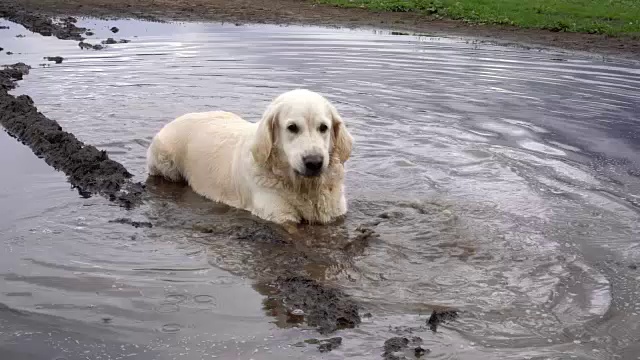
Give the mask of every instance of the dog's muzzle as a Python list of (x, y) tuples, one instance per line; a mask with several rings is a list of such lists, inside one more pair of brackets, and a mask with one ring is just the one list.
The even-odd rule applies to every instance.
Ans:
[(319, 176), (322, 172), (324, 163), (324, 159), (322, 155), (309, 155), (303, 157), (304, 171), (300, 174), (308, 177), (312, 177)]

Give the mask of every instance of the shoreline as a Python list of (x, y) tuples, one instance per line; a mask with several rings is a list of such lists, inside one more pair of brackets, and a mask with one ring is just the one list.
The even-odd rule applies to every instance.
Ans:
[(99, 0), (6, 0), (0, 7), (0, 17), (18, 14), (39, 14), (55, 17), (75, 16), (114, 19), (131, 18), (152, 21), (184, 21), (229, 22), (240, 24), (304, 25), (358, 29), (376, 29), (448, 37), (466, 37), (482, 43), (531, 48), (543, 48), (573, 52), (590, 53), (595, 56), (612, 57), (640, 61), (640, 40), (628, 36), (614, 37), (605, 35), (564, 32), (493, 25), (475, 25), (456, 20), (436, 19), (420, 14), (405, 12), (378, 12), (357, 8), (341, 8), (328, 5), (321, 5), (309, 0), (241, 0), (237, 1), (225, 0), (115, 0), (105, 3)]

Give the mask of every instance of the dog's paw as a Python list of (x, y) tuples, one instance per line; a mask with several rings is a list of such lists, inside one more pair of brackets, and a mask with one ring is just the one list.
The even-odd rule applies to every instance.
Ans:
[(299, 223), (290, 222), (286, 222), (282, 224), (282, 226), (286, 232), (290, 235), (294, 235), (299, 234), (300, 230), (299, 227)]

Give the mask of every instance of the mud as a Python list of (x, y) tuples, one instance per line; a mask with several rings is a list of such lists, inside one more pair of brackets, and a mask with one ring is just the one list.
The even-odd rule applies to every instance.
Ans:
[(86, 50), (84, 49), (100, 50), (104, 49), (104, 46), (100, 44), (92, 44), (82, 41), (78, 43), (78, 45), (81, 49)]
[(385, 341), (384, 346), (383, 359), (388, 360), (400, 360), (414, 358), (419, 358), (429, 353), (431, 350), (425, 349), (421, 346), (423, 341), (422, 338), (415, 336), (410, 339), (406, 337), (394, 337)]
[(458, 312), (454, 310), (433, 310), (431, 315), (429, 319), (427, 320), (427, 324), (432, 332), (436, 332), (439, 325), (447, 322), (452, 321), (458, 318)]
[(17, 81), (22, 80), (24, 75), (28, 74), (31, 67), (23, 63), (16, 63), (16, 64), (5, 66), (4, 69), (0, 70), (0, 91), (6, 92), (7, 91), (13, 89), (17, 86)]
[[(259, 291), (267, 297), (264, 302), (265, 309), (275, 317), (284, 317), (286, 323), (297, 325), (305, 324), (323, 334), (330, 334), (340, 329), (353, 328), (361, 323), (360, 306), (348, 295), (339, 289), (328, 286), (317, 281), (304, 274), (301, 270), (308, 261), (310, 255), (301, 250), (291, 249), (292, 245), (284, 233), (277, 230), (270, 224), (255, 223), (249, 226), (235, 226), (223, 232), (229, 232), (231, 237), (241, 241), (248, 241), (255, 245), (264, 244), (270, 248), (264, 252), (273, 254), (276, 258), (266, 262), (279, 264), (279, 268), (266, 271), (257, 271), (258, 281), (261, 285)], [(221, 229), (215, 229), (201, 226), (194, 226), (196, 230), (204, 233), (217, 235), (221, 234)], [(327, 345), (320, 344), (324, 350), (328, 351), (338, 346), (335, 341)]]
[(315, 328), (322, 334), (329, 334), (339, 329), (352, 328), (360, 324), (359, 307), (351, 298), (340, 290), (323, 285), (312, 279), (302, 276), (294, 276), (290, 277), (279, 277), (270, 285), (278, 291), (270, 298), (286, 305), (288, 313), (299, 308), (304, 312), (304, 319), (307, 325)]
[(145, 221), (135, 221), (131, 219), (127, 218), (117, 218), (119, 219), (111, 220), (108, 222), (113, 223), (125, 224), (130, 225), (136, 228), (140, 228), (142, 227), (147, 228), (151, 228), (153, 227), (152, 223)]
[(64, 58), (60, 56), (55, 56), (51, 57), (45, 57), (44, 59), (48, 61), (55, 62), (57, 64), (59, 64), (63, 62)]
[(72, 134), (63, 130), (57, 122), (48, 118), (38, 111), (31, 98), (25, 95), (13, 96), (7, 91), (16, 88), (16, 81), (21, 80), (29, 71), (30, 67), (23, 63), (19, 63), (0, 69), (0, 123), (9, 134), (31, 148), (36, 155), (44, 159), (47, 164), (65, 173), (73, 187), (84, 197), (90, 197), (93, 193), (102, 195), (126, 208), (130, 208), (140, 203), (144, 192), (144, 184), (134, 183), (129, 180), (132, 176), (121, 164), (110, 159), (105, 151), (99, 150), (93, 146), (84, 144)]
[(55, 23), (50, 17), (23, 10), (13, 7), (5, 3), (0, 5), (0, 17), (19, 24), (31, 31), (44, 36), (54, 36), (60, 39), (67, 40), (78, 40), (80, 41), (84, 39), (81, 34), (85, 32), (86, 28), (76, 27), (76, 18), (70, 17), (63, 19), (58, 23)]
[(342, 345), (342, 337), (333, 337), (331, 338), (323, 339), (319, 339), (313, 338), (305, 340), (304, 341), (294, 345), (294, 346), (303, 347), (307, 345), (305, 344), (317, 345), (318, 351), (322, 353), (331, 351)]
[(340, 337), (334, 337), (328, 339), (320, 340), (320, 342), (318, 346), (318, 350), (321, 352), (326, 352), (331, 351), (336, 348), (340, 346), (342, 343), (342, 338)]
[(101, 44), (105, 45), (109, 45), (121, 43), (128, 43), (132, 41), (125, 39), (115, 40), (115, 39), (110, 37), (108, 39), (101, 41)]
[(118, 43), (115, 39), (111, 38), (108, 38), (108, 39), (101, 42), (103, 44), (114, 44)]
[(430, 351), (429, 349), (425, 349), (421, 346), (417, 346), (414, 350), (414, 355), (416, 358), (420, 358), (425, 355), (429, 353), (430, 353)]
[[(338, 246), (336, 250), (327, 254), (319, 253), (318, 249), (306, 247), (303, 238), (293, 242), (291, 236), (279, 226), (250, 217), (246, 219), (242, 213), (233, 212), (228, 219), (222, 215), (213, 222), (209, 214), (202, 217), (190, 210), (188, 218), (178, 216), (183, 210), (173, 201), (178, 201), (190, 191), (186, 184), (170, 183), (163, 179), (150, 176), (147, 181), (149, 198), (162, 198), (170, 201), (160, 203), (152, 202), (153, 212), (151, 218), (155, 232), (164, 229), (174, 232), (179, 232), (184, 229), (193, 231), (204, 245), (222, 239), (228, 239), (235, 246), (246, 246), (256, 259), (249, 261), (253, 265), (240, 274), (255, 280), (254, 289), (264, 296), (263, 308), (267, 314), (275, 318), (278, 325), (282, 327), (309, 327), (324, 335), (330, 334), (340, 329), (353, 328), (361, 323), (360, 311), (361, 307), (352, 297), (340, 289), (323, 283), (316, 278), (323, 276), (308, 270), (322, 263), (328, 266), (345, 265), (348, 261), (344, 259), (361, 254), (365, 247), (361, 245), (354, 247), (348, 253), (343, 250), (344, 246)], [(350, 237), (345, 233), (344, 242), (362, 244), (363, 232), (368, 239), (377, 235), (372, 229), (360, 226)], [(336, 348), (339, 344), (336, 340), (318, 341), (324, 352)], [(125, 219), (122, 223), (129, 223), (129, 219)]]

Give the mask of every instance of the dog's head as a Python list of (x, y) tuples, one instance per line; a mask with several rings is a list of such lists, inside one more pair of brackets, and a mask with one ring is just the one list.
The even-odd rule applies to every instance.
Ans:
[(275, 155), (283, 158), (278, 161), (285, 161), (296, 176), (309, 177), (316, 177), (322, 175), (332, 161), (346, 162), (350, 156), (353, 143), (353, 139), (347, 130), (342, 119), (333, 105), (321, 95), (308, 90), (296, 89), (285, 93), (277, 97), (269, 106), (265, 112), (258, 126), (252, 149), (253, 156), (256, 162), (265, 164), (272, 160)]

